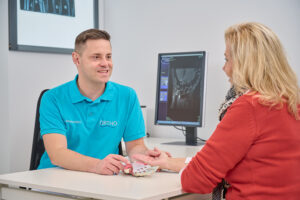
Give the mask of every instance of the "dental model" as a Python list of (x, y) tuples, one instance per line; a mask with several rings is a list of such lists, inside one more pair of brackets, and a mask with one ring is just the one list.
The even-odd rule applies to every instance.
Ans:
[(131, 175), (140, 177), (141, 176), (145, 176), (150, 175), (154, 173), (158, 170), (159, 167), (157, 166), (151, 166), (143, 163), (137, 162), (133, 162), (133, 163), (125, 165), (124, 169), (124, 173), (126, 174), (130, 174)]

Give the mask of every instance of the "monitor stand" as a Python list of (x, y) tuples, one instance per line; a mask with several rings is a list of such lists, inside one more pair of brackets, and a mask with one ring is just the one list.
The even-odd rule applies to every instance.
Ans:
[(185, 127), (186, 133), (185, 137), (185, 141), (179, 141), (163, 143), (161, 144), (174, 145), (182, 145), (199, 146), (203, 145), (206, 143), (203, 141), (198, 141), (197, 138), (197, 127)]

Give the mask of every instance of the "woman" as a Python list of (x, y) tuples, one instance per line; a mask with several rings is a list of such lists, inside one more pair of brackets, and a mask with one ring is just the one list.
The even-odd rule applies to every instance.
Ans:
[(214, 132), (200, 152), (186, 165), (186, 158), (172, 158), (162, 152), (158, 159), (148, 159), (141, 155), (136, 155), (135, 158), (151, 165), (157, 165), (163, 168), (179, 172), (181, 169), (181, 183), (184, 191), (194, 193), (210, 193), (217, 184), (224, 178), (230, 185), (226, 195), (226, 199), (259, 199), (263, 200), (270, 199), (299, 199), (300, 193), (300, 103), (299, 89), (296, 76), (289, 65), (280, 42), (276, 35), (267, 27), (258, 23), (243, 23), (228, 28), (225, 33), (225, 41), (226, 45), (224, 70), (228, 76), (237, 93), (244, 94), (237, 98), (228, 109), (226, 113)]

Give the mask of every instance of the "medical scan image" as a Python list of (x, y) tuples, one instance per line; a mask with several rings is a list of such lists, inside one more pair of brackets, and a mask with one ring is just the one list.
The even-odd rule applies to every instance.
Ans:
[(201, 80), (200, 71), (199, 67), (173, 66), (171, 65), (170, 69), (169, 80), (169, 91), (168, 98), (172, 99), (168, 107), (168, 111), (167, 116), (173, 120), (178, 121), (199, 121), (200, 109), (200, 84), (199, 84)]
[(20, 6), (21, 10), (27, 11), (31, 11), (43, 13), (47, 14), (47, 13), (60, 15), (72, 17), (75, 17), (75, 4), (74, 0), (20, 0)]

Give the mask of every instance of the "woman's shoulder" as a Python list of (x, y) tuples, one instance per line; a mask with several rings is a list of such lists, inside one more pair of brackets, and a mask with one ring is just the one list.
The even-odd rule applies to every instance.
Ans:
[(248, 107), (252, 109), (250, 110), (253, 110), (261, 112), (266, 112), (268, 113), (273, 110), (285, 110), (287, 109), (287, 105), (284, 101), (283, 104), (275, 104), (275, 105), (269, 102), (265, 102), (264, 100), (260, 98), (260, 94), (257, 92), (253, 92), (251, 93), (246, 93), (239, 97), (232, 105), (232, 107), (239, 106)]
[(243, 104), (247, 105), (248, 104), (252, 104), (257, 101), (257, 99), (254, 95), (246, 93), (247, 94), (244, 94), (237, 98), (233, 103), (233, 105), (236, 104)]
[(237, 108), (242, 110), (245, 112), (253, 112), (254, 110), (258, 110), (262, 109), (262, 105), (259, 103), (259, 99), (257, 95), (253, 94), (246, 93), (246, 94), (241, 95), (240, 97), (236, 99), (230, 107), (229, 109), (231, 110), (232, 109), (237, 110)]

